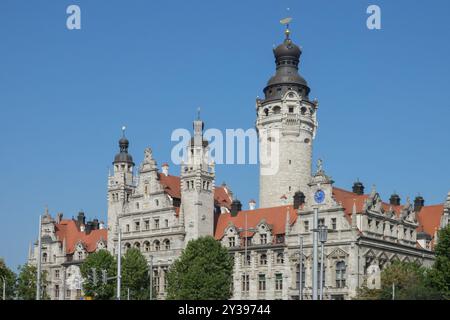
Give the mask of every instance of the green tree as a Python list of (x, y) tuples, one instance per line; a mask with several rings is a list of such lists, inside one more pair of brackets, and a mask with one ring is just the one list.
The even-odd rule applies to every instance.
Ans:
[(5, 280), (5, 287), (6, 299), (12, 299), (15, 297), (16, 281), (16, 274), (7, 267), (3, 259), (1, 257), (0, 259), (0, 299), (3, 299), (3, 285), (4, 285), (3, 281)]
[(441, 293), (442, 297), (446, 299), (450, 299), (450, 225), (446, 225), (448, 226), (439, 231), (438, 236), (438, 242), (435, 248), (436, 259), (434, 264), (430, 272), (429, 276), (430, 284), (434, 287)]
[(116, 265), (114, 257), (106, 250), (100, 250), (89, 255), (80, 267), (81, 274), (84, 280), (83, 286), (83, 290), (86, 296), (89, 296), (96, 300), (107, 300), (114, 297), (116, 288), (115, 284), (116, 282), (112, 280), (107, 281), (105, 285), (104, 280), (104, 270), (106, 270), (106, 277), (112, 277), (116, 276)]
[(231, 290), (233, 266), (233, 260), (226, 249), (217, 241), (211, 235), (194, 240), (189, 241), (186, 247), (179, 258), (174, 263), (171, 267), (167, 276), (168, 285), (167, 289), (168, 299), (185, 300), (222, 300), (231, 298)]
[(129, 289), (130, 300), (145, 300), (149, 299), (149, 267), (146, 259), (139, 249), (135, 248), (127, 250), (122, 260), (122, 276), (121, 295), (123, 300), (128, 294)]
[(434, 288), (430, 286), (427, 277), (429, 269), (421, 266), (416, 263), (406, 262), (394, 262), (383, 270), (381, 274), (381, 289), (372, 289), (362, 288), (358, 290), (358, 299), (375, 300), (392, 300), (393, 283), (395, 287), (395, 300), (434, 300), (440, 298), (440, 294)]
[[(17, 293), (19, 298), (25, 300), (35, 300), (36, 296), (37, 269), (35, 265), (25, 264), (19, 267), (19, 275), (17, 281)], [(47, 280), (47, 271), (41, 271), (41, 299), (45, 300), (49, 299), (46, 289), (49, 283)]]

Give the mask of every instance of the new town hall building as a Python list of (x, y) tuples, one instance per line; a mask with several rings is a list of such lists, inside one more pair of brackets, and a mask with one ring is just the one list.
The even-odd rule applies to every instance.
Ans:
[[(59, 213), (54, 220), (47, 212), (44, 217), (42, 259), (43, 267), (48, 273), (49, 284), (46, 289), (52, 299), (74, 299), (81, 295), (82, 283), (78, 266), (89, 253), (106, 248), (116, 255), (119, 227), (122, 232), (122, 252), (132, 247), (139, 248), (152, 264), (155, 289), (158, 299), (165, 298), (166, 275), (171, 265), (179, 256), (189, 240), (208, 235), (213, 236), (226, 247), (234, 258), (233, 299), (298, 299), (301, 284), (304, 299), (312, 299), (312, 248), (314, 193), (320, 189), (326, 196), (319, 208), (319, 223), (328, 227), (328, 239), (324, 246), (324, 299), (348, 299), (354, 296), (357, 288), (365, 285), (371, 288), (380, 286), (380, 271), (394, 261), (413, 261), (429, 266), (433, 263), (433, 247), (438, 240), (437, 231), (449, 223), (450, 209), (450, 192), (443, 204), (426, 206), (422, 197), (403, 201), (395, 193), (386, 201), (382, 200), (374, 187), (367, 191), (359, 180), (347, 190), (335, 186), (320, 164), (312, 171), (312, 148), (317, 126), (318, 102), (309, 99), (310, 88), (298, 71), (301, 49), (294, 44), (287, 29), (285, 39), (274, 51), (276, 70), (264, 89), (264, 98), (256, 100), (256, 127), (258, 132), (260, 153), (277, 149), (276, 163), (278, 170), (270, 174), (270, 169), (260, 165), (259, 207), (251, 200), (245, 210), (227, 185), (215, 186), (215, 163), (208, 160), (208, 142), (203, 137), (204, 124), (199, 118), (193, 122), (193, 136), (187, 147), (188, 161), (182, 164), (179, 175), (171, 175), (167, 164), (158, 167), (150, 147), (144, 151), (144, 159), (137, 169), (129, 150), (129, 141), (123, 136), (119, 142), (119, 152), (114, 159), (114, 171), (108, 178), (108, 215), (107, 228), (97, 221), (85, 222), (84, 214), (80, 213), (76, 219), (64, 220)], [(36, 263), (36, 246), (29, 252), (29, 263)], [(303, 251), (299, 250), (300, 237), (303, 241)]]

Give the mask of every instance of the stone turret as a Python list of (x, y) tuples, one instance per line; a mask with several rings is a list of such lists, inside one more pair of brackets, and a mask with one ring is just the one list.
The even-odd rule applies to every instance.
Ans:
[(187, 147), (187, 158), (181, 167), (181, 195), (182, 215), (184, 219), (185, 235), (186, 244), (189, 240), (196, 239), (202, 236), (213, 235), (214, 229), (214, 182), (215, 176), (213, 167), (215, 166), (208, 161), (208, 151), (209, 153), (208, 143), (203, 137), (204, 122), (199, 118), (193, 122), (194, 134)]
[(295, 192), (300, 191), (306, 194), (311, 176), (312, 144), (317, 126), (316, 113), (318, 106), (317, 102), (308, 100), (310, 89), (306, 81), (298, 72), (301, 50), (290, 38), (290, 30), (286, 29), (284, 42), (274, 49), (275, 62), (276, 68), (275, 75), (271, 77), (264, 89), (264, 99), (256, 100), (256, 110), (257, 116), (256, 127), (258, 132), (260, 156), (260, 208), (282, 205), (281, 196), (285, 195), (288, 199), (292, 199)]

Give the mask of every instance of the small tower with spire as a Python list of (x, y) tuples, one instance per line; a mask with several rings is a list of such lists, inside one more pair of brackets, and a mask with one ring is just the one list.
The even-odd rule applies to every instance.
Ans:
[(117, 236), (117, 230), (118, 216), (122, 213), (127, 202), (128, 202), (134, 188), (133, 181), (133, 172), (134, 164), (132, 156), (128, 153), (129, 141), (125, 135), (125, 127), (122, 127), (122, 136), (118, 143), (119, 145), (119, 151), (116, 155), (113, 162), (113, 174), (109, 176), (108, 181), (108, 248), (114, 248), (113, 241)]
[(299, 73), (299, 63), (302, 50), (292, 41), (289, 26), (291, 19), (287, 18), (279, 21), (286, 26), (284, 42), (273, 49), (276, 69), (274, 75), (269, 80), (264, 90), (264, 99), (256, 99), (256, 112), (257, 116), (256, 125), (259, 141), (260, 163), (260, 204), (262, 208), (282, 205), (281, 195), (285, 195), (288, 199), (292, 199), (296, 192), (308, 193), (309, 189), (308, 184), (311, 179), (312, 151), (313, 141), (317, 127), (316, 114), (318, 103), (309, 99), (310, 89), (306, 81)]
[(182, 215), (184, 219), (185, 235), (185, 244), (190, 240), (203, 236), (213, 235), (214, 223), (214, 182), (215, 176), (213, 167), (214, 163), (209, 163), (208, 156), (209, 149), (208, 143), (203, 137), (204, 124), (198, 113), (197, 119), (193, 123), (194, 134), (189, 143), (186, 149), (186, 160), (181, 167), (181, 189)]

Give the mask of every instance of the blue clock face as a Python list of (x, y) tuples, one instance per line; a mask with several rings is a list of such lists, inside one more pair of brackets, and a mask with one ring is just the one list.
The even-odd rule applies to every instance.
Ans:
[(314, 194), (314, 198), (315, 202), (319, 204), (324, 202), (325, 198), (325, 194), (323, 190), (319, 190)]

